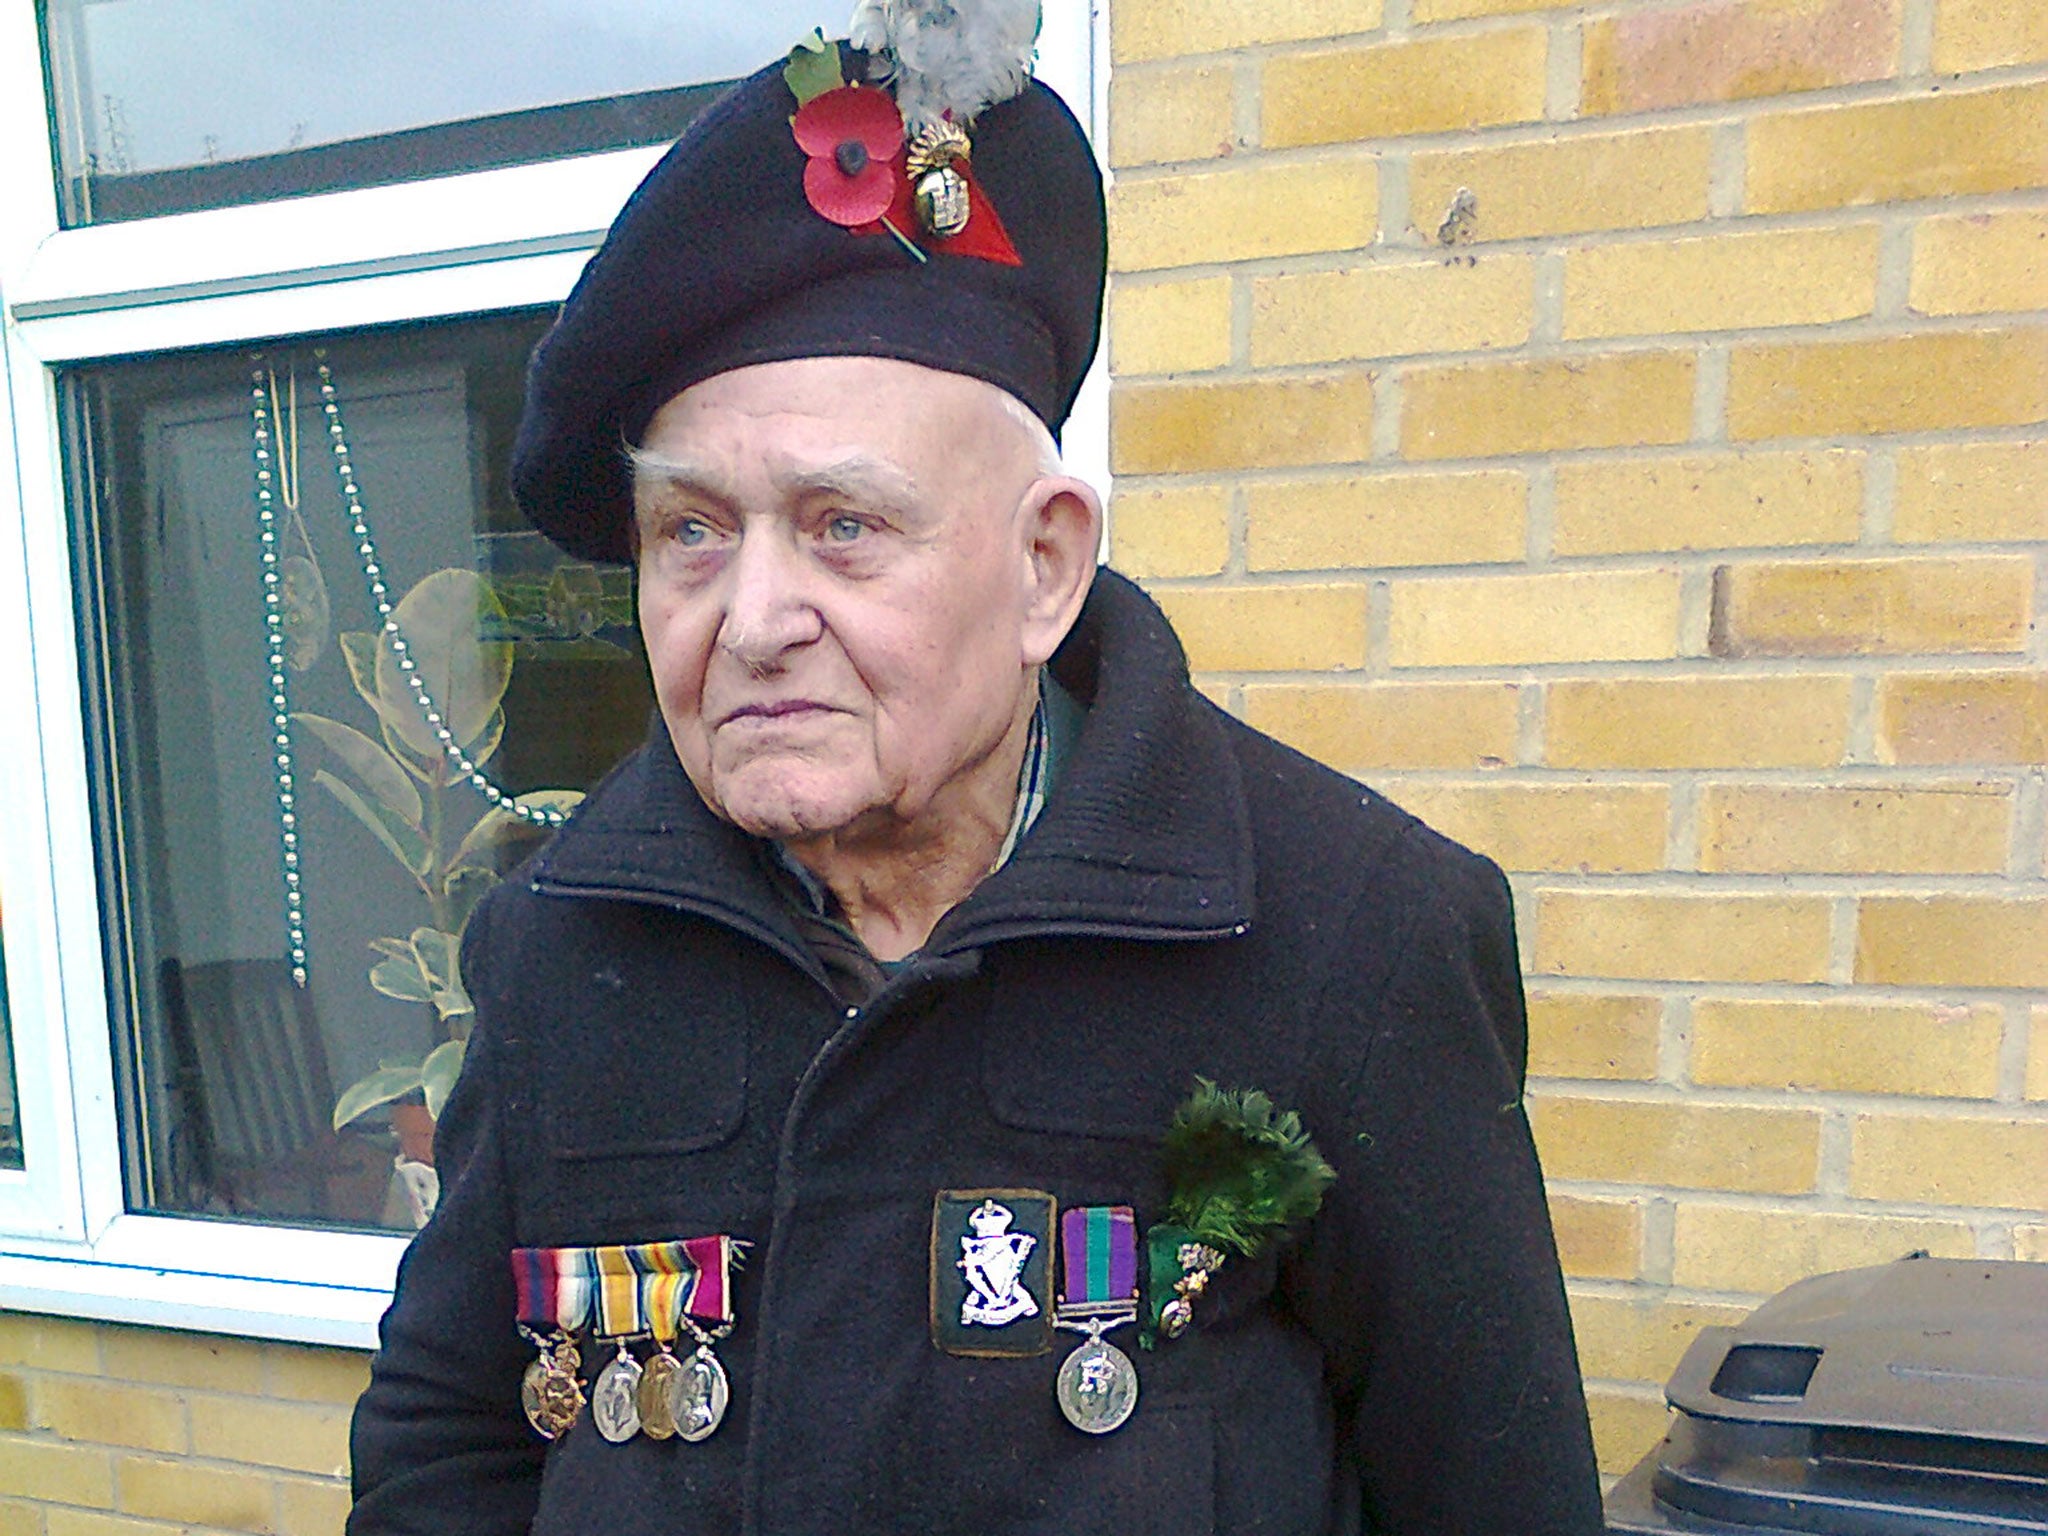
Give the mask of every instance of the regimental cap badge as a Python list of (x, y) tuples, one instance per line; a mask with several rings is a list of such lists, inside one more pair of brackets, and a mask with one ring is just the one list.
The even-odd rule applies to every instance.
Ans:
[(1030, 77), (1040, 17), (1036, 0), (862, 0), (852, 21), (849, 51), (815, 33), (793, 49), (783, 75), (798, 106), (791, 127), (807, 158), (803, 189), (814, 212), (856, 234), (888, 234), (921, 263), (928, 249), (1020, 266), (1020, 258), (986, 194), (973, 180), (970, 126), (980, 111), (1020, 94)]
[(934, 1343), (949, 1354), (1015, 1358), (1046, 1353), (1051, 1343), (1051, 1253), (1057, 1208), (1051, 1194), (1029, 1189), (942, 1190), (935, 1196), (931, 1236), (931, 1330)]

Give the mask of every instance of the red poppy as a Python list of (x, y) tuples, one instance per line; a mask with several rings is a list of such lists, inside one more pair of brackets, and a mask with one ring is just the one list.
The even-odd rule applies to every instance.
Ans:
[(889, 212), (897, 198), (899, 179), (895, 163), (904, 141), (904, 123), (895, 101), (887, 92), (871, 86), (851, 85), (824, 92), (805, 103), (792, 119), (796, 141), (808, 157), (803, 180), (807, 201), (826, 220), (850, 228), (871, 224)]

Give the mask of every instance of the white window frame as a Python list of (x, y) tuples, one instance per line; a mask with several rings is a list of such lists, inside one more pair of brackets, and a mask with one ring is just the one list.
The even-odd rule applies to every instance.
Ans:
[[(0, 1307), (327, 1345), (371, 1346), (406, 1241), (402, 1237), (136, 1214), (126, 1211), (78, 659), (80, 654), (54, 375), (64, 365), (166, 350), (552, 304), (564, 297), (619, 206), (662, 151), (640, 148), (387, 186), (66, 230), (60, 229), (34, 6), (0, 6), (0, 534), (0, 917), (25, 1171), (0, 1171)], [(1039, 70), (1101, 134), (1107, 56), (1103, 0), (1047, 0)], [(1108, 492), (1106, 377), (1099, 361), (1065, 436), (1073, 470)]]

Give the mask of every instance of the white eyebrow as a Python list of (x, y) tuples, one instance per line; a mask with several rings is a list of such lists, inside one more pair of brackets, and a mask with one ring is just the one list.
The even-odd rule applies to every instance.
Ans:
[[(857, 502), (905, 510), (915, 508), (919, 500), (914, 481), (893, 465), (871, 455), (854, 454), (827, 465), (807, 468), (771, 467), (771, 473), (779, 489), (790, 496), (832, 492)], [(726, 476), (698, 463), (673, 458), (630, 444), (626, 450), (638, 483), (655, 482), (699, 491), (725, 503), (733, 499)]]

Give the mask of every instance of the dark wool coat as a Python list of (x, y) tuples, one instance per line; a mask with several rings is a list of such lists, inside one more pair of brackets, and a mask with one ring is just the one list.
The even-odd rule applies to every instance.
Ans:
[[(1538, 1169), (1520, 1100), (1526, 1028), (1508, 892), (1499, 871), (1360, 787), (1233, 721), (1196, 694), (1164, 617), (1131, 584), (1105, 572), (1054, 668), (1089, 714), (1054, 795), (1031, 834), (864, 1010), (838, 1005), (751, 841), (708, 814), (658, 729), (518, 880), (496, 890), (469, 927), (464, 966), (479, 1009), (466, 1069), (439, 1128), (442, 1205), (409, 1251), (354, 1430), (354, 1534), (1051, 1533), (1592, 1533), (1600, 1529), (1596, 1471)], [(1143, 1394), (1129, 1424), (1096, 1438), (1063, 1421), (1052, 1385), (1073, 1334), (1038, 1358), (964, 1359), (935, 1349), (928, 1327), (932, 1199), (940, 1189), (1041, 1188), (1066, 1205), (1132, 1203), (1145, 1223), (1161, 1210), (1158, 1138), (1197, 1074), (1297, 1107), (1339, 1175), (1317, 1220), (1285, 1256), (1224, 1267), (1188, 1335), (1134, 1356)], [(719, 1348), (734, 1385), (726, 1423), (709, 1441), (605, 1443), (584, 1420), (550, 1449), (523, 1422), (509, 1248), (650, 1241), (718, 1232), (755, 1245), (736, 1282), (738, 1328)]]

